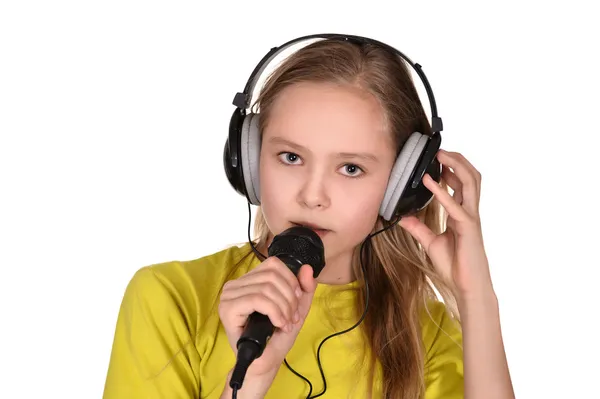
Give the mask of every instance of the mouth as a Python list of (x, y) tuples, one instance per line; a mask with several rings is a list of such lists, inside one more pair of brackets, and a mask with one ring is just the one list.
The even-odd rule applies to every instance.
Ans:
[(309, 228), (319, 235), (321, 238), (331, 231), (331, 230), (327, 229), (315, 224), (304, 222), (292, 222), (293, 225), (298, 226)]

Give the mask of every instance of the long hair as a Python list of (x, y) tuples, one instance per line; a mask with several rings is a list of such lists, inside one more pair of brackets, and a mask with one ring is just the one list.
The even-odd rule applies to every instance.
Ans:
[[(458, 320), (459, 316), (452, 290), (445, 284), (418, 242), (397, 224), (371, 239), (371, 243), (365, 249), (366, 277), (361, 269), (359, 247), (355, 249), (352, 261), (353, 271), (361, 286), (368, 282), (370, 295), (368, 312), (360, 327), (370, 355), (370, 384), (372, 388), (376, 361), (381, 367), (383, 397), (393, 399), (415, 399), (424, 397), (425, 354), (422, 343), (420, 317), (428, 301), (438, 299), (437, 294), (441, 296), (451, 316)], [(268, 123), (272, 107), (282, 90), (291, 85), (302, 82), (322, 82), (357, 87), (375, 96), (385, 113), (387, 126), (393, 138), (398, 154), (402, 145), (413, 131), (431, 135), (431, 129), (406, 65), (402, 59), (386, 50), (370, 44), (358, 44), (337, 40), (319, 40), (302, 48), (287, 58), (267, 79), (254, 105), (254, 112), (261, 112), (260, 127), (262, 133)], [(437, 234), (444, 232), (447, 215), (435, 197), (430, 204), (416, 216)], [(260, 245), (268, 242), (269, 230), (259, 206), (256, 213), (254, 232), (256, 243)], [(365, 306), (364, 291), (360, 289), (355, 308), (357, 318), (363, 313)], [(380, 216), (374, 227), (373, 232), (385, 226)]]

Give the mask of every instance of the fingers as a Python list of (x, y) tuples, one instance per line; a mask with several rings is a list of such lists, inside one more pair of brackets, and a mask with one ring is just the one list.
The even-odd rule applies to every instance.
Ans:
[[(443, 189), (427, 172), (423, 177), (423, 183), (434, 195), (446, 210), (451, 217), (457, 220), (465, 220), (468, 216), (468, 215), (463, 207), (457, 203), (447, 190)], [(467, 201), (463, 200), (463, 204)]]
[(317, 282), (313, 275), (313, 270), (310, 265), (306, 264), (301, 267), (299, 271), (297, 280), (299, 283), (303, 291), (308, 293), (312, 293), (316, 290)]
[(279, 305), (261, 293), (253, 293), (231, 299), (222, 299), (220, 305), (221, 319), (228, 320), (228, 324), (233, 323), (236, 328), (242, 328), (245, 324), (249, 315), (255, 311), (266, 315), (274, 326), (284, 329), (292, 323), (281, 309)]
[(481, 181), (481, 175), (480, 173), (469, 160), (466, 159), (463, 154), (456, 152), (452, 152), (441, 149), (438, 153), (438, 159), (440, 155), (441, 156), (453, 161), (454, 165), (447, 162), (444, 163), (449, 166), (455, 171), (455, 165), (459, 165), (469, 173), (472, 177), (472, 179), (478, 183)]
[[(220, 300), (220, 314), (222, 319), (226, 319), (237, 328), (243, 327), (249, 314), (255, 311), (267, 315), (274, 325), (289, 332), (292, 326), (300, 320), (299, 304), (300, 298), (303, 294), (303, 289), (298, 279), (284, 263), (275, 256), (266, 260), (256, 268), (237, 279), (229, 281), (224, 285)], [(312, 278), (312, 269), (304, 267), (301, 271), (306, 289), (311, 289), (311, 281), (307, 278), (309, 273)]]
[(399, 221), (400, 226), (407, 230), (423, 247), (426, 252), (429, 253), (429, 248), (432, 241), (436, 238), (436, 234), (432, 232), (430, 228), (422, 222), (415, 216), (405, 216)]
[[(228, 281), (223, 288), (218, 306), (219, 316), (233, 352), (237, 353), (237, 343), (248, 320), (248, 316), (254, 312), (260, 313), (267, 316), (273, 325), (278, 328), (274, 331), (262, 356), (254, 361), (247, 374), (260, 374), (278, 368), (293, 345), (300, 331), (309, 312), (316, 285), (310, 266), (304, 265), (298, 272), (298, 277), (278, 258), (268, 258), (255, 268), (236, 279)], [(299, 297), (295, 294), (297, 289)]]
[(301, 288), (299, 282), (297, 278), (294, 274), (279, 258), (275, 257), (268, 257), (263, 263), (260, 268), (262, 270), (256, 271), (259, 273), (263, 273), (269, 271), (274, 271), (278, 275), (276, 276), (282, 278), (277, 280), (279, 282), (284, 282), (292, 288), (293, 292), (297, 292), (301, 293)]
[[(291, 319), (297, 307), (299, 298), (302, 292), (298, 281), (291, 271), (284, 265), (287, 270), (282, 270), (278, 267), (266, 267), (254, 273), (246, 275), (237, 280), (234, 284), (237, 289), (231, 295), (243, 296), (247, 293), (253, 292), (257, 289), (265, 295), (272, 299), (281, 307), (283, 312)], [(288, 273), (292, 275), (293, 281), (290, 282), (286, 275)]]
[[(285, 294), (283, 294), (271, 281), (266, 281), (234, 288), (228, 287), (228, 289), (223, 291), (221, 298), (221, 301), (231, 301), (239, 299), (244, 300), (257, 301), (263, 299), (278, 306), (277, 318), (281, 314), (286, 322), (294, 322), (294, 315), (298, 306), (298, 302), (297, 298), (291, 302)], [(260, 299), (254, 297), (264, 297)]]
[(463, 201), (462, 190), (462, 184), (455, 174), (446, 166), (442, 164), (442, 172), (441, 177), (448, 185), (453, 191), (452, 196), (459, 205), (462, 205)]
[(478, 212), (481, 181), (481, 174), (463, 155), (459, 153), (440, 150), (437, 155), (439, 162), (447, 167), (452, 168), (453, 174), (457, 179), (451, 178), (448, 170), (445, 177), (449, 177), (448, 183), (454, 190), (456, 186), (460, 186), (462, 205), (470, 214), (474, 215)]

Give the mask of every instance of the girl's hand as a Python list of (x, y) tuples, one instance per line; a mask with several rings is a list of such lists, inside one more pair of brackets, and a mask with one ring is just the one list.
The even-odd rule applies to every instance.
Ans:
[(253, 361), (247, 371), (246, 376), (259, 376), (276, 373), (290, 349), (291, 349), (309, 311), (317, 283), (313, 276), (312, 268), (308, 265), (303, 265), (298, 273), (298, 278), (278, 257), (269, 257), (253, 270), (235, 280), (228, 281), (224, 286), (219, 305), (219, 314), (230, 344), (237, 357), (237, 342), (242, 333), (249, 315), (255, 311), (268, 316), (271, 322), (276, 328), (261, 356)]
[(426, 173), (423, 178), (423, 183), (434, 195), (448, 213), (447, 230), (443, 233), (437, 236), (423, 223), (414, 216), (402, 218), (399, 223), (405, 229), (422, 245), (438, 271), (460, 299), (467, 299), (471, 297), (485, 295), (493, 290), (487, 257), (485, 252), (479, 213), (481, 182), (481, 174), (462, 154), (440, 150), (437, 157), (442, 165), (442, 178), (453, 191), (453, 196), (438, 184)]

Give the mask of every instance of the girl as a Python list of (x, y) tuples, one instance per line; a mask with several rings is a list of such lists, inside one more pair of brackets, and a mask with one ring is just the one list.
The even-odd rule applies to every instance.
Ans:
[[(433, 133), (403, 60), (387, 48), (373, 43), (330, 38), (307, 45), (286, 59), (268, 79), (255, 105), (261, 112), (247, 121), (255, 126), (260, 137), (257, 192), (249, 194), (258, 203), (255, 240), (193, 261), (160, 263), (140, 269), (128, 285), (119, 315), (104, 394), (104, 398), (312, 398), (514, 398), (502, 341), (497, 300), (490, 277), (479, 220), (480, 174), (462, 155), (441, 150), (435, 154), (442, 168), (440, 184), (427, 172), (421, 182), (434, 196), (427, 206), (390, 224), (381, 217), (381, 208), (397, 157), (413, 132)], [(297, 224), (313, 228), (324, 242), (326, 266), (315, 280), (310, 265), (304, 265), (296, 277), (277, 257), (264, 257), (274, 236)], [(240, 391), (230, 389), (231, 374), (236, 360), (236, 344), (249, 314), (255, 311), (265, 314), (277, 328), (262, 355), (250, 365)]]

